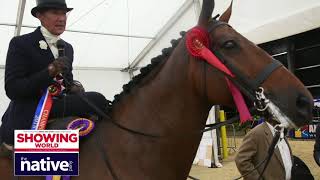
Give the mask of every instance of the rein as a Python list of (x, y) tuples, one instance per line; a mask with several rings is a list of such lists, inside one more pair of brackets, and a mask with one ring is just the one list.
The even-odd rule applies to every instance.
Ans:
[[(153, 138), (161, 138), (180, 137), (178, 136), (184, 137), (190, 135), (194, 135), (201, 134), (205, 132), (210, 131), (212, 130), (228, 124), (231, 124), (238, 120), (239, 120), (239, 115), (238, 115), (226, 120), (226, 121), (214, 123), (215, 124), (206, 125), (207, 128), (204, 129), (199, 131), (187, 132), (187, 134), (171, 135), (162, 135), (150, 134), (131, 129), (119, 124), (115, 121), (108, 115), (104, 112), (102, 111), (96, 106), (88, 99), (84, 96), (81, 94), (77, 94), (80, 98), (82, 100), (85, 102), (95, 110), (99, 116), (109, 120), (108, 122), (110, 122), (117, 127), (130, 133), (142, 136)], [(252, 113), (256, 111), (255, 107), (251, 107), (249, 111)]]
[[(90, 106), (96, 111), (98, 115), (109, 120), (108, 122), (110, 122), (117, 127), (126, 131), (130, 133), (142, 136), (153, 138), (168, 138), (173, 137), (172, 135), (162, 136), (151, 134), (149, 134), (130, 129), (119, 124), (115, 121), (108, 115), (102, 111), (96, 106), (88, 99), (82, 94), (78, 93), (77, 95), (81, 98), (80, 99), (87, 103)], [(220, 127), (229, 124), (231, 124), (239, 120), (239, 116), (235, 116), (223, 122), (218, 122), (210, 125), (206, 125), (207, 128), (204, 129), (200, 131), (197, 131), (191, 132), (187, 134), (179, 134), (178, 137), (185, 138), (185, 136), (198, 135), (199, 135), (203, 133)], [(111, 175), (114, 180), (119, 180), (110, 162), (110, 159), (105, 148), (104, 147), (102, 143), (102, 141), (99, 135), (96, 136), (96, 141), (98, 145), (99, 150), (101, 153), (105, 164), (109, 170)], [(250, 111), (251, 113), (255, 111), (255, 109), (251, 107)], [(189, 178), (191, 177), (190, 175)]]
[[(117, 127), (130, 133), (142, 136), (153, 138), (168, 138), (173, 137), (172, 135), (162, 136), (151, 134), (149, 134), (130, 129), (119, 124), (115, 121), (108, 115), (102, 111), (96, 106), (88, 99), (82, 94), (78, 93), (77, 95), (81, 98), (80, 99), (87, 103), (90, 106), (96, 111), (98, 115), (109, 120), (108, 122), (110, 122)], [(204, 129), (199, 131), (190, 132), (187, 134), (180, 134), (175, 137), (179, 137), (184, 138), (187, 136), (195, 135), (199, 135), (205, 132), (213, 130), (225, 125), (235, 123), (238, 119), (239, 121), (239, 116), (235, 116), (223, 122), (218, 122), (213, 124), (207, 125), (205, 126), (208, 127)], [(105, 164), (109, 170), (111, 175), (114, 180), (119, 180), (110, 162), (110, 159), (105, 148), (104, 147), (102, 143), (102, 141), (99, 135), (96, 136), (96, 141), (98, 145), (99, 151), (101, 152), (103, 160)], [(252, 107), (250, 110), (251, 113), (255, 111), (255, 108)], [(194, 178), (190, 176), (189, 176), (189, 178)]]
[[(99, 115), (110, 120), (110, 122), (119, 128), (131, 133), (138, 135), (154, 138), (169, 138), (173, 136), (159, 136), (151, 134), (148, 134), (130, 129), (123, 126), (117, 123), (109, 116), (103, 112), (97, 107), (93, 104), (84, 96), (80, 94), (78, 94), (81, 99), (88, 103), (93, 108), (97, 111)], [(238, 119), (239, 121), (239, 116), (237, 115), (223, 122), (218, 122), (213, 124), (207, 125), (206, 124), (206, 128), (200, 131), (196, 131), (188, 134), (180, 135), (182, 137), (201, 134), (205, 132), (213, 130), (225, 125), (235, 123)], [(261, 162), (256, 167), (246, 174), (239, 177), (234, 180), (236, 180), (240, 179), (250, 174), (260, 167), (267, 159), (267, 161), (260, 176), (259, 179), (262, 177), (263, 173), (268, 165), (269, 161), (271, 158), (274, 152), (275, 147), (279, 139), (278, 133), (276, 133), (276, 135), (273, 140), (268, 150), (268, 156)], [(114, 180), (119, 180), (110, 162), (110, 159), (105, 148), (104, 147), (102, 143), (102, 141), (99, 135), (96, 136), (96, 141), (98, 145), (98, 147), (101, 153), (105, 164), (109, 170), (111, 175)], [(250, 108), (251, 113), (255, 111), (255, 107)], [(188, 176), (188, 178), (199, 180), (191, 176)]]

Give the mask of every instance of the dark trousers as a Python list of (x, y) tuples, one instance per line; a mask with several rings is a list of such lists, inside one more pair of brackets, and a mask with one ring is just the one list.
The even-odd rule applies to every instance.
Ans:
[[(106, 112), (106, 109), (108, 102), (105, 97), (101, 94), (97, 92), (86, 92), (84, 93), (67, 95), (61, 98), (53, 100), (53, 103), (49, 118), (56, 118), (70, 116), (74, 116), (87, 117), (91, 115), (101, 115), (97, 112), (96, 108), (103, 112)], [(97, 107), (95, 108), (91, 106), (85, 101), (82, 99), (86, 99), (95, 106)]]

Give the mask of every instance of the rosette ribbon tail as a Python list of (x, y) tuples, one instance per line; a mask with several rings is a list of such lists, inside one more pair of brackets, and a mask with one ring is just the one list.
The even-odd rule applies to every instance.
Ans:
[[(252, 119), (252, 117), (244, 100), (243, 96), (238, 88), (227, 78), (225, 78), (231, 94), (232, 94), (236, 107), (239, 113), (240, 118), (240, 122), (241, 124), (247, 121)], [(233, 73), (223, 64), (221, 62), (210, 50), (205, 47), (200, 51), (201, 56), (210, 64), (226, 74), (232, 77), (235, 77)]]
[[(194, 56), (202, 59), (209, 63), (209, 64), (223, 72), (226, 75), (231, 77), (232, 79), (236, 76), (207, 48), (210, 44), (210, 41), (209, 36), (207, 31), (201, 27), (194, 27), (194, 28), (190, 30), (187, 34), (186, 41), (186, 45), (189, 53)], [(247, 121), (252, 119), (252, 117), (250, 113), (242, 95), (239, 89), (227, 78), (226, 77), (227, 84), (232, 95), (236, 106), (240, 116), (240, 122), (243, 123)]]

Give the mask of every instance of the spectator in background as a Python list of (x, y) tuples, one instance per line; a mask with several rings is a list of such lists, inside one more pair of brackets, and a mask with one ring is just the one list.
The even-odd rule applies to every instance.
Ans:
[[(262, 162), (268, 155), (268, 149), (271, 144), (276, 131), (274, 127), (278, 122), (271, 119), (267, 119), (266, 122), (261, 123), (251, 130), (248, 133), (244, 138), (235, 159), (235, 162), (239, 171), (242, 175), (249, 174), (244, 177), (244, 180), (258, 180), (265, 164), (265, 162), (257, 168), (258, 164)], [(270, 160), (267, 167), (264, 172), (262, 176), (264, 180), (291, 180), (292, 157), (292, 153), (289, 145), (285, 137), (284, 139), (280, 139)], [(253, 169), (258, 168), (255, 170)]]
[(314, 149), (314, 154), (313, 152), (315, 162), (320, 166), (320, 122), (317, 126), (316, 131), (316, 135)]

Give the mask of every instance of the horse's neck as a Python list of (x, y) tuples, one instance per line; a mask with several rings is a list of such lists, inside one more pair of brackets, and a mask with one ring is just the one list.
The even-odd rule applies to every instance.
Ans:
[(161, 68), (159, 72), (148, 77), (141, 83), (145, 85), (132, 89), (131, 94), (124, 95), (123, 99), (117, 104), (115, 106), (115, 110), (113, 116), (121, 123), (126, 124), (130, 127), (161, 134), (168, 133), (175, 133), (181, 129), (182, 131), (199, 129), (201, 122), (198, 120), (193, 119), (195, 118), (204, 117), (204, 120), (208, 112), (208, 107), (207, 100), (196, 92), (193, 76), (190, 72), (189, 65), (190, 63), (187, 55), (183, 58), (176, 59), (176, 52), (173, 52), (173, 54)]
[[(152, 77), (152, 80), (143, 85), (142, 87), (134, 88), (131, 93), (123, 97), (123, 99), (115, 105), (113, 112), (113, 118), (123, 125), (135, 130), (151, 134), (157, 134), (170, 137), (155, 139), (146, 137), (137, 136), (116, 128), (109, 127), (111, 132), (118, 134), (111, 136), (119, 140), (119, 147), (123, 153), (122, 159), (125, 161), (121, 168), (125, 168), (127, 161), (140, 159), (142, 163), (134, 169), (141, 172), (143, 168), (145, 172), (145, 179), (155, 179), (162, 178), (179, 179), (184, 177), (188, 172), (200, 141), (201, 134), (177, 138), (170, 138), (178, 134), (182, 135), (201, 130), (204, 126), (208, 111), (208, 105), (203, 97), (200, 97), (195, 88), (190, 73), (188, 55), (181, 59), (181, 53), (178, 60), (175, 51), (169, 60), (161, 67), (161, 71)], [(129, 170), (128, 174), (135, 175), (134, 171)]]

